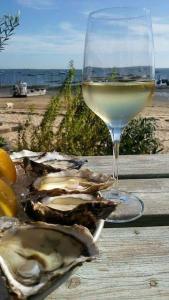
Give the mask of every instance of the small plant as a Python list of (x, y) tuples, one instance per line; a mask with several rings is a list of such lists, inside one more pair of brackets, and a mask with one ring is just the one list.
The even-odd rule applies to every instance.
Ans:
[(74, 78), (76, 74), (76, 71), (73, 64), (73, 63), (72, 59), (69, 63), (69, 69), (65, 80), (61, 88), (60, 92), (63, 96), (64, 94), (64, 100), (66, 105), (68, 106), (70, 101), (72, 97), (72, 83)]
[(141, 118), (134, 119), (130, 121), (129, 125), (125, 128), (122, 136), (120, 147), (120, 153), (123, 154), (154, 154), (161, 151), (162, 149), (159, 141), (155, 136), (156, 126), (156, 122), (154, 118), (145, 118), (139, 117)]
[(14, 16), (12, 15), (5, 15), (0, 18), (0, 51), (4, 50), (4, 46), (6, 46), (6, 43), (9, 39), (14, 33), (14, 29), (19, 25), (19, 12), (18, 14)]
[(111, 76), (107, 79), (110, 81), (116, 81), (118, 79), (119, 75), (117, 69), (114, 67), (112, 70)]

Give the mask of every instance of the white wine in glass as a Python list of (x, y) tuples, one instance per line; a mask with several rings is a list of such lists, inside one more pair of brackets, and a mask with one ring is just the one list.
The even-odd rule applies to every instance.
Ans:
[[(84, 99), (89, 108), (103, 120), (109, 129), (112, 138), (114, 163), (113, 177), (118, 181), (118, 166), (117, 162), (119, 151), (120, 136), (127, 123), (141, 111), (143, 107), (151, 103), (151, 101), (155, 85), (154, 80), (154, 64), (152, 31), (150, 13), (147, 9), (127, 7), (109, 8), (94, 12), (89, 15), (88, 26), (86, 35), (84, 61), (83, 76), (83, 93)], [(144, 206), (142, 201), (132, 194), (121, 192), (117, 189), (112, 189), (101, 192), (104, 198), (115, 200), (118, 204), (116, 211), (112, 213), (108, 220), (112, 222), (125, 222), (137, 219), (142, 215)]]

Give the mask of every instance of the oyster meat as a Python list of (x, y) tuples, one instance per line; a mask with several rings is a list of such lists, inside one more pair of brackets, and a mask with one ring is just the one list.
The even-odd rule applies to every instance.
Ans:
[(36, 299), (37, 295), (39, 299), (44, 299), (48, 294), (62, 283), (70, 275), (72, 270), (77, 266), (82, 264), (83, 262), (92, 260), (98, 253), (98, 250), (88, 229), (82, 226), (76, 225), (69, 227), (58, 225), (51, 225), (41, 222), (26, 224), (15, 224), (15, 221), (11, 227), (5, 230), (0, 239), (0, 268), (2, 273), (5, 278), (5, 284), (11, 295), (11, 299)]
[(98, 173), (93, 172), (87, 169), (85, 169), (80, 171), (74, 170), (70, 170), (64, 171), (57, 173), (50, 173), (44, 176), (38, 178), (34, 181), (33, 185), (34, 189), (38, 190), (39, 191), (52, 191), (53, 196), (54, 195), (59, 195), (63, 193), (91, 193), (91, 194), (95, 193), (100, 190), (105, 189), (111, 186), (112, 186), (114, 180), (113, 180), (111, 176), (105, 175)]
[(116, 207), (116, 203), (112, 201), (108, 201), (89, 194), (65, 194), (58, 196), (49, 196), (43, 192), (41, 192), (28, 195), (31, 198), (25, 202), (25, 212), (32, 220), (37, 221), (43, 221), (48, 223), (68, 225), (79, 224), (89, 228), (92, 233), (95, 231), (96, 227), (97, 221), (101, 219), (106, 219), (110, 213), (114, 211)]

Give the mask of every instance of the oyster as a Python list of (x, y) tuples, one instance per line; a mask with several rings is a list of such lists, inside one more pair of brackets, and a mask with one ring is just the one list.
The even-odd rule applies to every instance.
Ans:
[(34, 157), (38, 157), (44, 153), (42, 152), (35, 152), (27, 150), (23, 150), (18, 152), (13, 152), (10, 156), (13, 161), (19, 161), (25, 157), (33, 158)]
[(38, 223), (22, 224), (14, 224), (4, 232), (0, 240), (0, 268), (6, 279), (6, 285), (15, 299), (25, 299), (30, 298), (35, 300), (34, 296), (38, 296), (38, 299), (44, 299), (51, 291), (57, 287), (70, 275), (72, 270), (77, 266), (82, 264), (83, 262), (92, 260), (98, 253), (97, 247), (96, 247), (91, 234), (86, 227), (76, 225), (69, 227), (58, 225), (51, 225), (39, 222)]
[(108, 201), (101, 198), (96, 198), (95, 196), (87, 194), (66, 194), (52, 197), (47, 195), (45, 198), (45, 193), (35, 193), (34, 195), (30, 194), (30, 200), (27, 201), (25, 205), (25, 212), (32, 220), (37, 221), (43, 221), (48, 223), (68, 225), (79, 224), (89, 228), (92, 233), (95, 231), (97, 222), (98, 220), (107, 218), (110, 213), (116, 209), (116, 203), (112, 201)]
[(31, 171), (36, 173), (40, 175), (45, 174), (51, 172), (56, 172), (69, 169), (80, 169), (80, 167), (87, 161), (84, 159), (77, 159), (76, 157), (72, 156), (63, 155), (55, 151), (46, 153), (42, 152), (34, 152), (26, 150), (22, 150), (21, 152), (14, 152), (11, 156), (12, 160), (13, 160), (17, 163), (15, 164), (23, 162), (24, 168), (27, 172)]
[(50, 173), (44, 176), (37, 178), (33, 184), (34, 189), (38, 190), (39, 191), (52, 191), (53, 196), (54, 195), (59, 195), (63, 193), (91, 193), (93, 194), (100, 190), (105, 189), (113, 185), (113, 180), (111, 176), (105, 175), (98, 173), (93, 172), (87, 169), (79, 171), (75, 170), (70, 170), (64, 171), (57, 173)]

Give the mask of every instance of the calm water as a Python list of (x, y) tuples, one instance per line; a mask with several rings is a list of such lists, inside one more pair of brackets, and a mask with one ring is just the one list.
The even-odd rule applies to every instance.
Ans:
[[(28, 86), (38, 86), (55, 87), (59, 86), (63, 83), (65, 79), (67, 74), (67, 70), (55, 69), (1, 69), (0, 72), (0, 86), (10, 86), (15, 84), (19, 81), (22, 81), (27, 82)], [(77, 70), (76, 72), (76, 76), (73, 83), (77, 83), (82, 80), (81, 79), (81, 70)]]
[[(0, 86), (6, 86), (10, 85), (10, 86), (15, 84), (19, 81), (23, 81), (27, 82), (28, 86), (36, 85), (38, 86), (55, 87), (59, 86), (63, 83), (65, 79), (67, 74), (67, 70), (59, 69), (1, 69), (0, 72)], [(169, 68), (164, 68), (166, 69), (156, 69), (156, 77), (157, 79), (160, 75), (161, 78), (169, 79)], [(76, 76), (73, 83), (77, 83), (81, 81), (82, 77), (82, 73), (81, 69), (76, 71)]]

